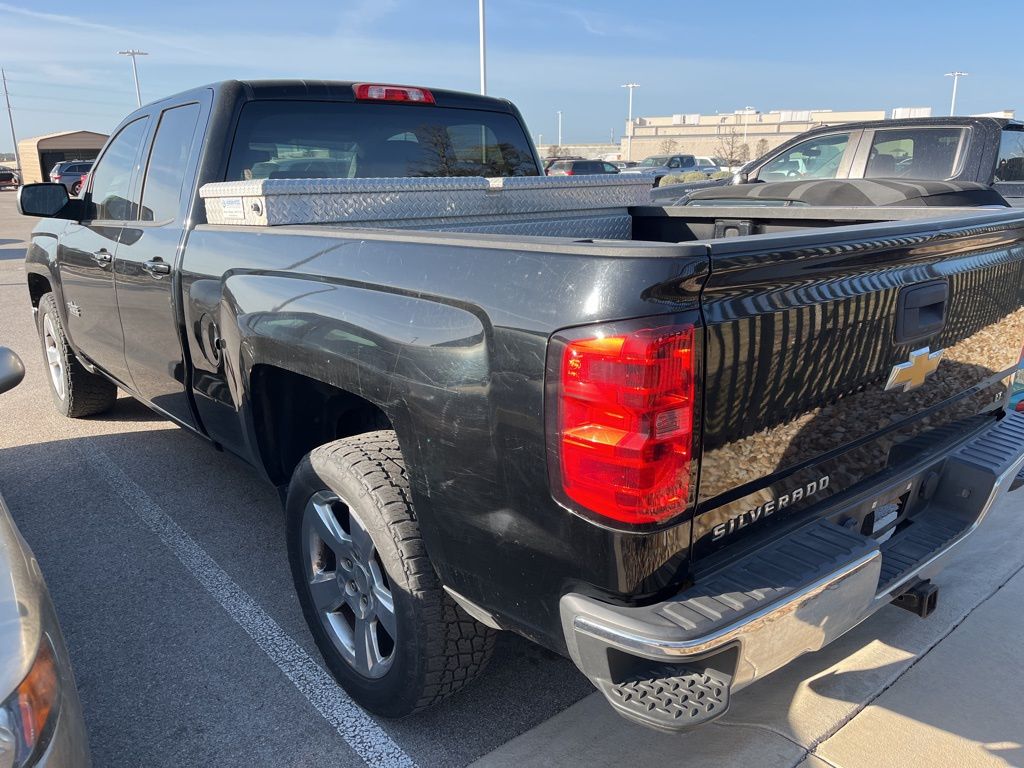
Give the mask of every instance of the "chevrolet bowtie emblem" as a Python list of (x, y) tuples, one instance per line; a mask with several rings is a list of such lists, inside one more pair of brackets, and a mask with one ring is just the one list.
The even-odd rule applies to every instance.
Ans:
[(915, 389), (923, 385), (928, 376), (936, 371), (944, 355), (944, 350), (932, 352), (927, 347), (911, 352), (909, 362), (898, 364), (893, 367), (884, 390), (901, 389), (905, 392)]

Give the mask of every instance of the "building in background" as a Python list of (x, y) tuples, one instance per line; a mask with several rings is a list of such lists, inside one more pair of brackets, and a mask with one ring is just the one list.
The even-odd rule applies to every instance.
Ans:
[[(735, 165), (759, 156), (805, 131), (824, 126), (871, 120), (879, 120), (887, 118), (886, 110), (835, 111), (826, 109), (810, 110), (773, 110), (765, 113), (749, 109), (715, 115), (685, 114), (634, 118), (632, 129), (632, 160), (640, 160), (653, 155), (685, 153), (694, 155), (720, 157)], [(627, 139), (631, 127), (627, 122), (619, 153), (625, 158), (627, 150)]]
[(107, 135), (90, 131), (69, 131), (50, 134), (22, 140), (18, 142), (17, 150), (23, 183), (49, 181), (49, 171), (56, 163), (66, 160), (90, 160), (96, 158), (107, 139)]

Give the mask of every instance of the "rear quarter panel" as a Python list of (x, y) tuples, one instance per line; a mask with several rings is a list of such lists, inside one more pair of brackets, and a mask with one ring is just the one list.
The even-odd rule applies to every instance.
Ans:
[[(707, 262), (705, 246), (580, 243), (529, 238), (509, 243), (506, 238), (363, 232), (310, 227), (238, 228), (204, 226), (192, 231), (186, 246), (182, 276), (188, 343), (195, 370), (194, 392), (203, 422), (213, 438), (261, 466), (248, 392), (252, 369), (263, 364), (281, 366), (356, 394), (381, 407), (394, 425), (406, 460), (415, 504), (429, 554), (444, 583), (498, 615), (507, 625), (556, 648), (562, 643), (556, 601), (566, 591), (598, 592), (622, 601), (664, 590), (684, 576), (690, 536), (689, 519), (678, 520), (665, 530), (639, 535), (598, 527), (558, 506), (550, 496), (544, 436), (544, 379), (548, 338), (557, 330), (574, 325), (695, 310)], [(222, 351), (210, 347), (211, 322), (223, 343)]]

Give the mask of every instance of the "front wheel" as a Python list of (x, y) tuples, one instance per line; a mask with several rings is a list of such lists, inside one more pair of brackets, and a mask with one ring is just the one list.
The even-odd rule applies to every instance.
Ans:
[(293, 577), (307, 623), (331, 673), (359, 705), (385, 717), (403, 717), (430, 706), (464, 686), (484, 669), (493, 649), (495, 632), (464, 613), (444, 591), (427, 556), (411, 501), (404, 462), (394, 431), (384, 430), (343, 439), (316, 448), (301, 461), (292, 478), (287, 497), (288, 550)]
[(38, 328), (52, 396), (55, 407), (62, 414), (71, 418), (79, 418), (98, 414), (107, 410), (115, 403), (117, 396), (117, 387), (106, 378), (85, 369), (67, 342), (54, 294), (48, 292), (40, 300), (38, 310)]

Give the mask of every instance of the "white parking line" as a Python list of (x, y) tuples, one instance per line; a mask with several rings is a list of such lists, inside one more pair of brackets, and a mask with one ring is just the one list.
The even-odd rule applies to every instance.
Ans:
[(146, 492), (127, 476), (92, 441), (86, 440), (87, 449), (81, 452), (93, 469), (105, 479), (129, 509), (154, 533), (233, 619), (256, 643), (367, 765), (373, 768), (415, 768), (415, 763), (366, 712), (356, 705), (325, 670), (304, 651), (213, 559), (208, 553), (149, 497)]

